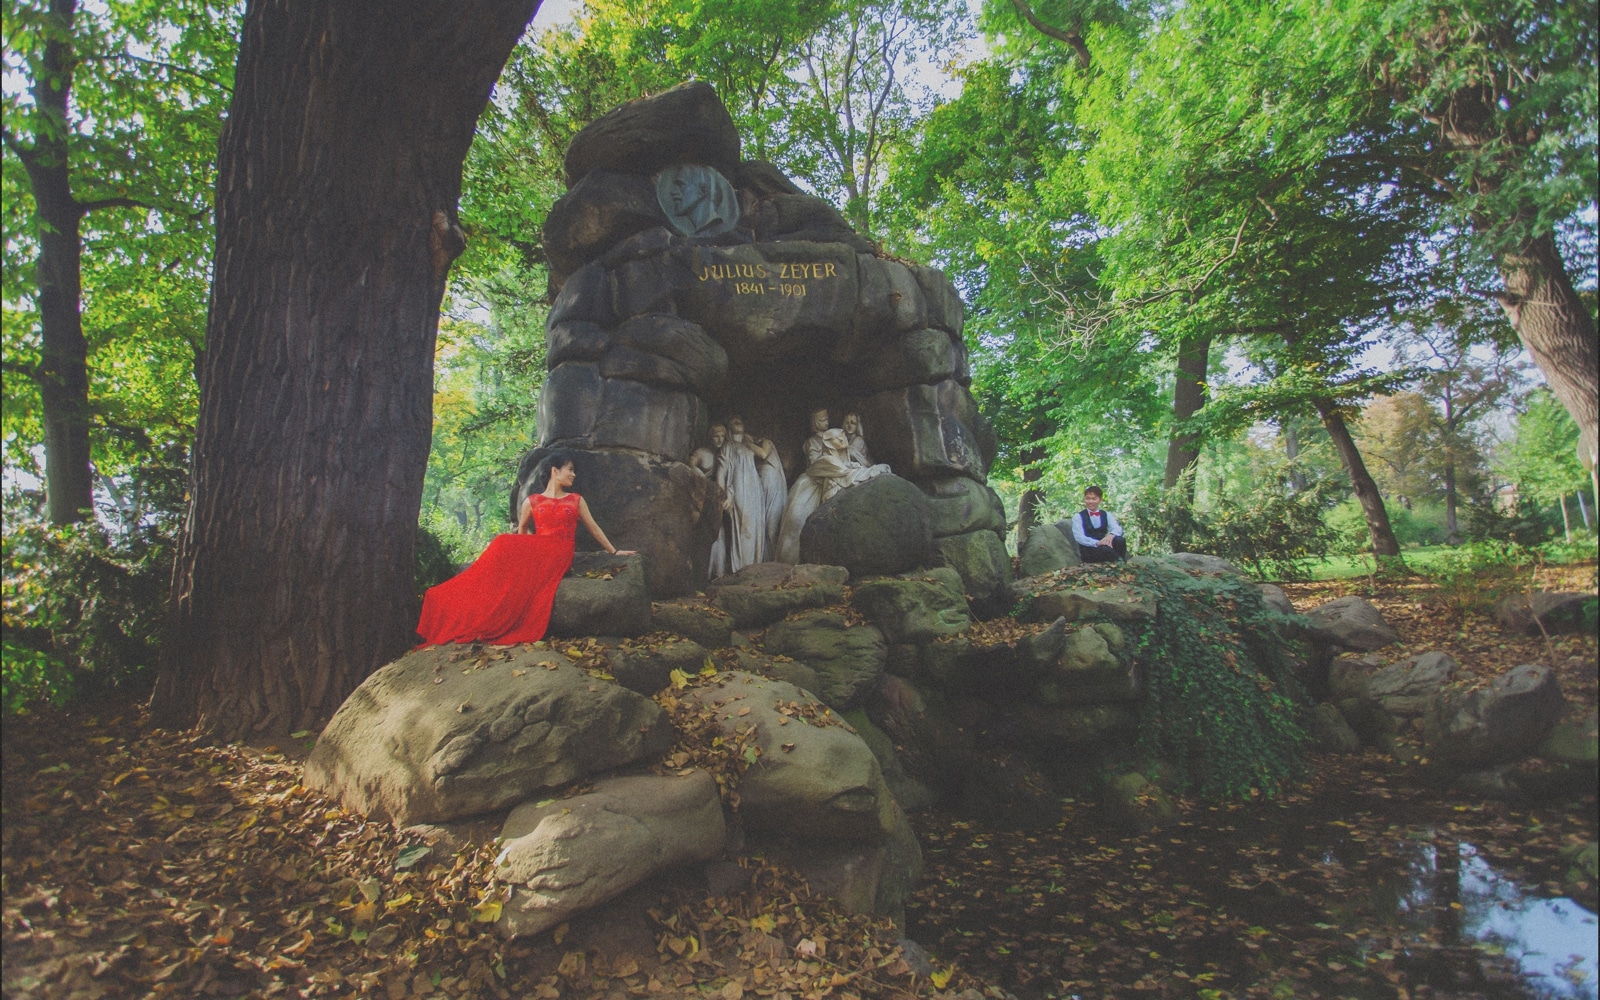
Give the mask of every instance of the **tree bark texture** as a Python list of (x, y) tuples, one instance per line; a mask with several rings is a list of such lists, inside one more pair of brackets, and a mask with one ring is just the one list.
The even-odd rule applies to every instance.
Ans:
[(1303, 491), (1308, 485), (1304, 472), (1298, 464), (1300, 449), (1297, 429), (1294, 423), (1294, 417), (1284, 417), (1280, 422), (1280, 433), (1284, 441), (1286, 458), (1289, 465), (1290, 486), (1297, 492)]
[(1444, 473), (1446, 522), (1448, 543), (1452, 545), (1459, 544), (1458, 504), (1456, 473), (1456, 462), (1453, 450), (1448, 450), (1445, 459)]
[(1546, 234), (1530, 241), (1515, 250), (1502, 253), (1497, 262), (1507, 292), (1499, 299), (1512, 325), (1558, 399), (1563, 403), (1580, 429), (1580, 444), (1590, 470), (1600, 462), (1600, 363), (1600, 346), (1594, 320), (1574, 290), (1552, 235)]
[(463, 245), (456, 217), (464, 158), (493, 85), (539, 0), (252, 0), (245, 15), (235, 89), (219, 156), (216, 253), (188, 513), (174, 571), (172, 608), (152, 708), (161, 723), (200, 725), (229, 738), (318, 727), (368, 674), (415, 642), (414, 543), (431, 432), (433, 354), (446, 272)]
[(1332, 400), (1315, 400), (1315, 405), (1324, 427), (1334, 442), (1361, 508), (1368, 526), (1374, 553), (1381, 560), (1399, 560), (1400, 548), (1392, 529), (1382, 497), (1355, 444), (1343, 416)]
[[(1018, 501), (1017, 544), (1019, 553), (1037, 519), (1037, 513), (1044, 500), (1044, 492), (1033, 484), (1042, 480), (1042, 471), (1037, 464), (1047, 456), (1043, 445), (1036, 445), (1025, 450), (1021, 456), (1024, 464), (1020, 475), (1025, 488)], [(1040, 440), (1048, 435), (1050, 429), (1041, 423), (1033, 426), (1033, 440)]]
[(1178, 433), (1182, 422), (1195, 415), (1205, 405), (1206, 395), (1205, 382), (1211, 338), (1207, 335), (1184, 341), (1179, 352), (1173, 407), (1174, 430), (1169, 440), (1163, 487), (1169, 491), (1177, 484), (1185, 471), (1195, 464), (1200, 454), (1198, 435)]
[(34, 105), (34, 141), (26, 147), (14, 146), (25, 169), (35, 202), (39, 248), (36, 270), (41, 331), (41, 359), (33, 375), (40, 392), (45, 455), (45, 485), (49, 520), (56, 525), (78, 522), (90, 516), (93, 484), (89, 444), (87, 342), (83, 332), (80, 309), (82, 244), (80, 230), (84, 209), (71, 192), (67, 110), (76, 56), (71, 42), (77, 0), (52, 0), (50, 17), (57, 22), (57, 33), (45, 45), (38, 75), (31, 89)]

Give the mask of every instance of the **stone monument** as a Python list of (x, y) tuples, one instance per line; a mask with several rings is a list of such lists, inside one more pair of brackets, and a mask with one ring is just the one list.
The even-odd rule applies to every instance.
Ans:
[[(715, 456), (741, 439), (762, 468), (786, 480), (777, 507), (812, 463), (805, 452), (819, 409), (845, 416), (849, 465), (883, 463), (926, 495), (932, 515), (933, 560), (957, 569), (974, 597), (993, 595), (1009, 578), (1000, 503), (984, 482), (997, 442), (970, 393), (961, 299), (940, 271), (883, 257), (825, 201), (805, 193), (770, 163), (740, 159), (740, 136), (711, 86), (697, 81), (620, 106), (576, 135), (564, 159), (567, 193), (555, 203), (543, 228), (553, 299), (547, 330), (548, 376), (538, 403), (537, 447), (524, 456), (510, 499), (515, 510), (538, 460), (554, 446), (576, 451), (580, 491), (617, 544), (643, 552), (652, 596), (667, 598), (704, 588), (714, 543), (722, 536), (725, 566), (735, 550), (729, 507), (740, 505), (717, 481)], [(764, 509), (761, 560), (775, 559), (780, 521)], [(723, 426), (722, 444), (707, 448), (713, 418)], [(744, 431), (732, 432), (733, 417), (743, 417)]]

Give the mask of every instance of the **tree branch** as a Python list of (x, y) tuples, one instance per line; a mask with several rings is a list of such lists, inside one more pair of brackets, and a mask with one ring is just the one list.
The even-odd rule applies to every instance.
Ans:
[(80, 61), (104, 61), (124, 59), (160, 69), (193, 77), (231, 95), (232, 88), (216, 79), (193, 69), (161, 60), (144, 57), (125, 52), (116, 52), (83, 56)]
[(1064, 30), (1053, 27), (1040, 20), (1025, 0), (1011, 0), (1018, 12), (1032, 27), (1049, 37), (1069, 45), (1075, 52), (1081, 68), (1087, 72), (1091, 66), (1090, 52), (1081, 34), (1073, 29)]
[(10, 148), (26, 166), (34, 152), (33, 147), (24, 145), (9, 128), (4, 128), (0, 133), (3, 138), (4, 145)]
[(27, 364), (11, 360), (0, 360), (0, 371), (23, 375), (36, 382), (40, 381), (42, 377), (39, 366)]
[(78, 201), (79, 210), (84, 213), (107, 208), (127, 207), (140, 208), (150, 211), (160, 210), (157, 206), (132, 198), (123, 196)]

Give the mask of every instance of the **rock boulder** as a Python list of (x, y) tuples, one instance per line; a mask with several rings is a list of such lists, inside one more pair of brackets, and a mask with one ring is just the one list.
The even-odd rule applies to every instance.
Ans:
[(842, 602), (844, 598), (844, 584), (850, 575), (848, 570), (838, 566), (807, 564), (758, 563), (713, 581), (706, 587), (713, 605), (731, 617), (734, 627), (741, 629), (759, 628), (779, 620), (796, 611)]
[(592, 636), (605, 635), (623, 637), (642, 635), (651, 629), (651, 607), (643, 556), (614, 556), (598, 552), (583, 552), (574, 554), (572, 567), (559, 584), (551, 614), (549, 630), (553, 636)]
[(597, 681), (558, 654), (526, 647), (438, 646), (410, 653), (374, 673), (344, 702), (321, 735), (305, 766), (305, 784), (337, 799), (354, 811), (401, 825), (443, 822), (510, 807), (542, 790), (648, 758), (665, 750), (674, 738), (671, 723), (656, 702), (612, 683)]
[(1424, 718), (1424, 734), (1432, 754), (1442, 761), (1459, 766), (1486, 766), (1512, 761), (1534, 752), (1560, 719), (1566, 703), (1553, 670), (1543, 665), (1521, 665), (1496, 678), (1488, 687), (1461, 692), (1444, 692), (1431, 704)]
[(1375, 650), (1399, 641), (1401, 637), (1384, 619), (1380, 611), (1370, 602), (1356, 596), (1346, 596), (1325, 603), (1307, 613), (1317, 632), (1330, 643), (1350, 650), (1365, 651)]
[(1366, 679), (1365, 695), (1376, 700), (1391, 714), (1414, 717), (1422, 715), (1444, 687), (1454, 678), (1458, 664), (1445, 653), (1435, 651), (1417, 655), (1378, 670)]
[(600, 779), (589, 792), (541, 805), (529, 803), (512, 810), (501, 832), (502, 849), (496, 863), (495, 877), (515, 887), (496, 926), (507, 937), (534, 935), (622, 893), (656, 871), (674, 865), (712, 860), (722, 852), (726, 833), (722, 806), (716, 783), (707, 772), (695, 770), (684, 776), (635, 776)]
[(1064, 536), (1056, 526), (1047, 524), (1036, 524), (1030, 529), (1027, 539), (1019, 551), (1018, 572), (1024, 578), (1036, 576), (1082, 563), (1076, 542), (1069, 536)]
[(699, 599), (680, 599), (652, 604), (652, 630), (672, 633), (694, 641), (709, 649), (720, 649), (729, 645), (734, 625), (729, 614)]
[(1540, 624), (1551, 634), (1593, 630), (1593, 617), (1585, 618), (1584, 605), (1593, 605), (1597, 596), (1592, 593), (1536, 591), (1530, 594), (1517, 594), (1504, 599), (1495, 606), (1495, 617), (1498, 624), (1508, 631), (1538, 634)]
[(924, 644), (945, 636), (958, 634), (970, 626), (971, 620), (965, 601), (960, 593), (952, 593), (947, 587), (928, 580), (883, 578), (864, 581), (853, 588), (852, 603), (880, 628), (889, 643)]
[(762, 645), (766, 653), (790, 657), (811, 667), (818, 676), (817, 692), (824, 702), (840, 711), (854, 707), (883, 674), (887, 657), (887, 644), (881, 631), (871, 625), (852, 625), (839, 612), (818, 610), (793, 616), (769, 627)]
[(692, 676), (705, 666), (708, 656), (706, 648), (691, 640), (652, 643), (648, 645), (625, 644), (606, 651), (609, 673), (624, 687), (648, 696), (666, 688), (671, 682), (671, 672), (675, 669)]
[(894, 474), (886, 474), (845, 489), (823, 503), (806, 521), (800, 536), (801, 557), (805, 562), (844, 566), (856, 577), (899, 573), (929, 563), (932, 539), (927, 499), (915, 486)]
[(712, 712), (725, 734), (754, 728), (751, 744), (759, 749), (759, 760), (745, 772), (739, 784), (740, 814), (748, 829), (810, 839), (815, 838), (877, 843), (895, 832), (898, 811), (875, 757), (864, 741), (848, 728), (842, 717), (790, 684), (733, 671), (722, 673), (715, 683), (687, 689), (685, 700)]
[(1118, 622), (1145, 622), (1153, 619), (1156, 612), (1156, 602), (1153, 596), (1142, 590), (1126, 585), (1116, 584), (1107, 586), (1045, 591), (1034, 595), (1025, 614), (1026, 619), (1032, 621), (1050, 621), (1059, 617), (1071, 622), (1097, 617), (1102, 617)]
[(564, 176), (569, 189), (592, 171), (605, 170), (650, 175), (665, 167), (679, 162), (705, 163), (728, 175), (739, 167), (740, 138), (731, 117), (709, 83), (695, 81), (626, 103), (592, 121), (573, 138), (564, 158)]

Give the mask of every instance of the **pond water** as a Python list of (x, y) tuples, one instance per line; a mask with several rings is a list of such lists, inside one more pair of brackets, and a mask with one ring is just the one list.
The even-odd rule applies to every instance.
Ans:
[(1446, 927), (1454, 943), (1480, 943), (1491, 954), (1498, 951), (1517, 967), (1525, 991), (1533, 997), (1590, 1000), (1600, 995), (1600, 948), (1596, 915), (1568, 898), (1543, 898), (1530, 892), (1515, 879), (1498, 872), (1471, 843), (1457, 843), (1453, 863), (1440, 865), (1439, 849), (1430, 845), (1417, 850), (1412, 866), (1411, 888), (1396, 900), (1396, 910), (1404, 920), (1425, 926), (1434, 921), (1440, 901), (1436, 889), (1441, 874), (1455, 883), (1444, 904), (1459, 903), (1459, 918)]
[(1593, 809), (1555, 811), (1541, 819), (1492, 803), (1450, 803), (1428, 788), (1387, 788), (1380, 779), (1318, 790), (1275, 803), (1194, 808), (1179, 825), (1138, 837), (1115, 834), (1093, 823), (1093, 808), (1083, 808), (1056, 829), (1026, 833), (986, 829), (976, 822), (926, 814), (916, 820), (928, 872), (908, 907), (908, 934), (941, 960), (1027, 1000), (1074, 997), (1303, 997), (1600, 1000), (1600, 961), (1596, 914), (1568, 898), (1551, 881), (1562, 844), (1593, 836)]

